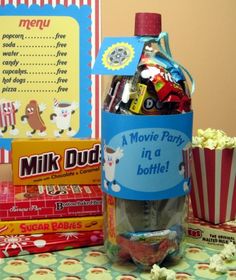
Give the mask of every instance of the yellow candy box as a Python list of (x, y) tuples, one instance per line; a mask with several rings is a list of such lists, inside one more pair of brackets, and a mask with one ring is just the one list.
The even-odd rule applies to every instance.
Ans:
[(101, 149), (100, 140), (96, 139), (61, 139), (14, 139), (12, 142), (12, 152), (14, 156), (12, 160), (13, 176), (13, 185), (58, 184), (100, 184), (101, 180), (100, 171), (100, 157)]
[(62, 232), (85, 231), (97, 230), (101, 230), (103, 226), (103, 216), (90, 216), (88, 217), (78, 217), (62, 218), (58, 218), (30, 220), (6, 221), (0, 221), (0, 235), (24, 234), (36, 234), (43, 233)]

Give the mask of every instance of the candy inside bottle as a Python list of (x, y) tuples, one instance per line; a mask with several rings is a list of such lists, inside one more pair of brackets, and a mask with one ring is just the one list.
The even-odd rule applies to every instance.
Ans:
[[(161, 115), (172, 114), (177, 114), (191, 111), (191, 100), (187, 82), (185, 77), (180, 67), (175, 63), (167, 58), (160, 48), (158, 37), (161, 31), (161, 18), (159, 14), (147, 13), (136, 13), (135, 35), (145, 42), (143, 52), (139, 62), (137, 70), (134, 76), (114, 76), (108, 93), (105, 99), (103, 109), (110, 112), (125, 114)], [(123, 55), (122, 48), (119, 53), (113, 54), (118, 57)]]
[[(186, 195), (158, 200), (146, 200), (126, 199), (114, 197), (104, 192), (104, 202), (105, 224), (104, 228), (105, 240), (105, 247), (107, 254), (111, 260), (116, 261), (133, 260), (137, 265), (143, 269), (148, 269), (154, 264), (161, 264), (166, 257), (177, 257), (181, 256), (181, 245), (184, 235), (184, 229), (183, 225), (186, 212)], [(114, 76), (104, 102), (103, 110), (111, 113), (129, 115), (155, 116), (181, 114), (191, 112), (191, 97), (185, 76), (181, 68), (164, 52), (160, 42), (161, 26), (161, 15), (152, 13), (137, 13), (135, 20), (135, 34), (140, 40), (144, 42), (144, 48), (137, 67), (136, 73), (132, 76)], [(113, 61), (122, 60), (122, 56), (125, 52), (122, 48), (114, 53)], [(179, 165), (179, 172), (183, 172), (182, 165)], [(157, 166), (153, 166), (153, 172), (156, 171)], [(116, 183), (114, 182), (114, 191), (116, 187)], [(124, 176), (129, 176), (128, 171)]]

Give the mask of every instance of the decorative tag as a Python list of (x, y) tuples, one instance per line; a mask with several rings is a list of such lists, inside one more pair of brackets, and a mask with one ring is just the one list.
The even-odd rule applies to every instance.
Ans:
[(140, 41), (138, 37), (109, 37), (104, 39), (94, 65), (93, 72), (94, 74), (111, 75), (133, 75), (136, 71), (141, 55), (144, 46), (144, 42)]
[(113, 196), (126, 199), (145, 200), (157, 200), (180, 196), (189, 192), (190, 188), (190, 168), (191, 148), (192, 126), (192, 113), (174, 115), (152, 116), (138, 116), (114, 114), (107, 112), (102, 112), (102, 137), (104, 140), (102, 150), (103, 173), (102, 182), (102, 186), (104, 191)]

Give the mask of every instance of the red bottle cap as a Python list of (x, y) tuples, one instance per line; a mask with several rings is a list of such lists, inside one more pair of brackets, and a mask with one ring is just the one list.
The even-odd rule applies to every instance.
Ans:
[(135, 33), (133, 33), (137, 36), (158, 36), (161, 32), (162, 31), (161, 24), (161, 15), (156, 13), (136, 13), (135, 18)]

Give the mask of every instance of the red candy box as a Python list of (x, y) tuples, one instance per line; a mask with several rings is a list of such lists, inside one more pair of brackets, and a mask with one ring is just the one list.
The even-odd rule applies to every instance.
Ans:
[(9, 182), (2, 182), (0, 185), (0, 202), (1, 206), (0, 211), (0, 220), (4, 221), (17, 220), (21, 220), (53, 218), (83, 216), (89, 216), (102, 215), (102, 193), (99, 185), (53, 185), (15, 186)]
[(97, 231), (77, 232), (53, 233), (38, 234), (32, 235), (12, 235), (0, 236), (0, 258), (10, 257), (14, 256), (32, 254), (36, 253), (45, 254), (50, 254), (49, 252), (87, 246), (100, 245), (103, 243), (103, 234), (101, 230), (95, 230)]

